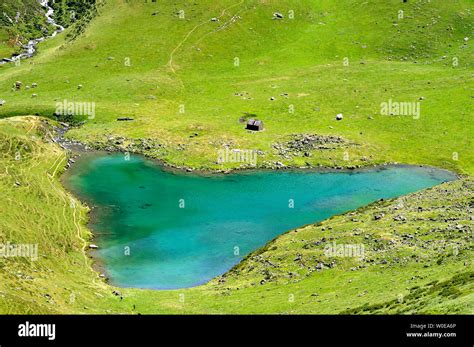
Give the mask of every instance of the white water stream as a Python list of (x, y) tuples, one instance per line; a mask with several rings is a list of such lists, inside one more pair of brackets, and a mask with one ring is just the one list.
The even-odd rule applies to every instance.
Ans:
[(41, 42), (49, 38), (55, 37), (60, 32), (64, 31), (64, 27), (56, 23), (52, 16), (53, 16), (54, 12), (53, 8), (49, 6), (48, 0), (38, 0), (41, 6), (43, 6), (46, 10), (45, 16), (48, 23), (57, 29), (49, 36), (42, 37), (28, 41), (29, 42), (21, 47), (25, 50), (21, 53), (15, 55), (10, 58), (4, 58), (0, 60), (0, 65), (8, 62), (14, 62), (23, 59), (32, 57), (36, 51), (36, 45)]

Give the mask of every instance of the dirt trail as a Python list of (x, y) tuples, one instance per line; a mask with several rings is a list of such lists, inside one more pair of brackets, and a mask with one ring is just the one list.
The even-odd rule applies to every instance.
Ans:
[[(195, 30), (204, 25), (210, 22), (212, 20), (208, 20), (204, 22), (199, 24), (192, 28), (173, 50), (170, 54), (170, 58), (167, 65), (168, 65), (173, 73), (176, 74), (176, 71), (173, 65), (174, 54), (176, 53), (192, 34)], [(245, 0), (241, 0), (241, 1), (226, 8), (222, 10), (221, 14), (217, 17), (215, 18), (219, 19), (225, 15), (227, 11), (234, 7), (241, 5)]]

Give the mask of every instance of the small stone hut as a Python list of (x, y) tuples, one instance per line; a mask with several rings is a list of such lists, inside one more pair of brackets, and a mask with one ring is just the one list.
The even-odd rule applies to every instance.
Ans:
[(248, 121), (246, 127), (247, 130), (258, 131), (262, 131), (264, 128), (263, 121), (259, 120), (251, 119), (249, 120)]

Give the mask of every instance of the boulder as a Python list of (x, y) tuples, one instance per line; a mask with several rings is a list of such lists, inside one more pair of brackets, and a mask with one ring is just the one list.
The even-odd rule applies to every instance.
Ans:
[(277, 168), (282, 168), (287, 166), (283, 163), (279, 161), (278, 161), (276, 162), (275, 163), (275, 164)]
[(336, 120), (338, 120), (338, 121), (343, 119), (343, 115), (344, 114), (340, 113), (336, 115)]
[(374, 220), (379, 220), (383, 218), (385, 214), (384, 213), (380, 213), (375, 215), (374, 216)]

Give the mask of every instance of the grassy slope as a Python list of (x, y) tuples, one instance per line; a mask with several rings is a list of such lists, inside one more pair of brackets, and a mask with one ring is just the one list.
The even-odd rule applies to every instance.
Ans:
[(2, 121), (0, 133), (1, 153), (0, 167), (1, 177), (0, 182), (2, 221), (0, 227), (0, 243), (23, 244), (39, 244), (39, 260), (31, 261), (27, 258), (1, 258), (0, 263), (2, 280), (0, 286), (1, 312), (6, 313), (24, 312), (29, 313), (61, 312), (79, 307), (69, 302), (70, 294), (74, 293), (78, 298), (85, 297), (90, 300), (94, 298), (94, 289), (104, 287), (93, 280), (94, 274), (89, 266), (90, 262), (83, 252), (84, 239), (91, 235), (84, 226), (87, 210), (81, 207), (71, 208), (74, 199), (65, 192), (58, 180), (66, 161), (66, 154), (59, 148), (46, 143), (44, 138), (46, 129), (37, 119), (17, 117)]
[[(216, 167), (217, 150), (226, 142), (237, 148), (260, 149), (267, 153), (259, 162), (280, 160), (291, 164), (358, 165), (363, 155), (372, 163), (387, 162), (421, 163), (441, 166), (468, 173), (474, 171), (471, 144), (472, 125), (469, 121), (472, 79), (472, 43), (462, 40), (472, 32), (471, 1), (448, 2), (352, 1), (303, 1), (291, 6), (278, 1), (223, 1), (213, 4), (198, 5), (179, 3), (149, 4), (110, 0), (83, 36), (58, 50), (62, 37), (42, 45), (43, 54), (19, 68), (3, 67), (0, 91), (9, 104), (0, 110), (0, 115), (38, 114), (50, 116), (54, 112), (55, 102), (65, 100), (97, 103), (97, 116), (83, 127), (71, 132), (71, 136), (87, 141), (106, 141), (110, 134), (132, 138), (151, 138), (167, 146), (165, 151), (147, 150), (146, 154), (163, 158), (171, 163), (199, 167)], [(343, 161), (343, 150), (314, 152), (311, 158), (282, 159), (274, 155), (271, 145), (288, 134), (304, 132), (342, 135), (361, 146), (349, 149), (350, 162)], [(423, 96), (420, 120), (407, 116), (380, 116), (380, 104), (389, 99), (402, 102), (418, 101)], [(266, 122), (267, 130), (259, 135), (245, 132), (238, 120), (246, 112), (256, 113)], [(35, 91), (10, 92), (11, 84), (20, 79), (26, 84), (39, 83)], [(290, 10), (295, 10), (295, 20), (272, 21), (272, 13), (277, 10), (285, 14)], [(137, 120), (124, 124), (114, 120), (120, 116), (132, 116)], [(251, 99), (234, 96), (235, 92), (248, 92)], [(345, 119), (341, 123), (334, 120), (338, 112), (344, 113)], [(175, 13), (183, 8), (187, 19), (179, 19)], [(405, 19), (397, 20), (398, 10), (404, 8)], [(233, 67), (234, 57), (240, 58), (240, 68)], [(349, 57), (350, 66), (343, 66), (343, 57)], [(459, 66), (452, 67), (453, 57), (458, 58)], [(185, 114), (178, 113), (181, 104), (185, 106)], [(219, 23), (208, 21), (221, 15)], [(289, 114), (289, 105), (293, 105), (296, 112)], [(230, 22), (223, 30), (216, 30), (226, 22)], [(459, 160), (453, 160), (453, 152), (458, 152)], [(281, 93), (289, 93), (289, 98), (280, 97)], [(173, 51), (172, 68), (168, 64)], [(129, 57), (131, 66), (124, 64)]]
[[(109, 134), (131, 138), (148, 137), (167, 145), (166, 151), (146, 151), (177, 165), (212, 167), (222, 143), (232, 143), (235, 148), (258, 148), (267, 152), (264, 160), (300, 164), (358, 165), (362, 155), (374, 162), (394, 161), (437, 165), (472, 174), (474, 168), (471, 147), (472, 125), (469, 121), (472, 78), (471, 42), (465, 45), (462, 39), (472, 31), (471, 1), (448, 2), (350, 1), (303, 1), (291, 6), (296, 14), (295, 20), (271, 21), (273, 11), (287, 13), (290, 8), (281, 1), (224, 1), (207, 5), (132, 4), (119, 0), (110, 0), (82, 37), (71, 44), (64, 44), (63, 34), (40, 45), (41, 54), (18, 67), (0, 66), (0, 96), (8, 102), (0, 108), (0, 116), (53, 113), (56, 100), (97, 102), (97, 116), (70, 135), (88, 141), (105, 141)], [(308, 313), (369, 312), (415, 312), (472, 313), (472, 251), (468, 250), (470, 232), (443, 232), (451, 222), (420, 220), (407, 199), (407, 225), (398, 225), (391, 217), (393, 205), (373, 205), (356, 213), (361, 223), (352, 222), (350, 214), (323, 222), (327, 229), (311, 226), (281, 236), (264, 251), (253, 254), (225, 278), (197, 288), (174, 291), (146, 291), (122, 288), (123, 300), (112, 295), (113, 288), (104, 284), (90, 268), (90, 261), (84, 259), (82, 238), (90, 236), (84, 227), (86, 208), (68, 208), (68, 196), (56, 179), (66, 156), (56, 148), (28, 135), (42, 132), (36, 120), (12, 118), (0, 121), (1, 144), (25, 141), (33, 152), (20, 163), (14, 161), (15, 146), (3, 149), (1, 191), (9, 199), (2, 199), (0, 237), (16, 242), (39, 242), (43, 257), (34, 264), (0, 260), (5, 281), (0, 282), (0, 311), (13, 313), (34, 312), (139, 312), (144, 313), (269, 312)], [(281, 159), (271, 152), (271, 144), (299, 132), (341, 135), (361, 145), (351, 149), (349, 162), (343, 162), (342, 150), (313, 152), (312, 158)], [(315, 271), (316, 260), (324, 262), (321, 248), (305, 249), (306, 244), (330, 235), (344, 242), (372, 234), (367, 245), (370, 257), (378, 261), (383, 255), (389, 263), (372, 265), (351, 272), (354, 263), (337, 259), (337, 267)], [(472, 182), (467, 178), (413, 197), (428, 209), (440, 204), (461, 207), (453, 216), (459, 224), (471, 226), (468, 207), (472, 209)], [(421, 119), (380, 116), (380, 103), (389, 99), (414, 102), (423, 95)], [(246, 133), (237, 120), (245, 112), (257, 113), (266, 123), (267, 131), (257, 134)], [(10, 91), (11, 85), (16, 80), (40, 85), (34, 90)], [(419, 243), (408, 244), (401, 234), (413, 232), (420, 227)], [(381, 207), (391, 216), (375, 223), (370, 217)], [(280, 269), (269, 269), (258, 256), (278, 262)], [(223, 30), (213, 31), (236, 14), (241, 16)], [(135, 122), (116, 123), (117, 116), (134, 116)], [(450, 257), (450, 246), (456, 242), (462, 251)], [(296, 259), (301, 252), (309, 265), (301, 267)], [(188, 19), (180, 21), (175, 14), (182, 7)], [(247, 91), (253, 99), (245, 100), (233, 93)], [(396, 20), (397, 11), (404, 6), (406, 19)], [(342, 111), (346, 118), (337, 123), (333, 116)], [(240, 68), (233, 67), (233, 57), (240, 57)], [(171, 52), (177, 47), (171, 68), (168, 64)], [(459, 57), (459, 67), (451, 66), (452, 57)], [(186, 106), (186, 114), (177, 113), (180, 103)], [(350, 57), (350, 66), (342, 66), (343, 57)], [(295, 105), (295, 113), (288, 114), (289, 103)], [(222, 14), (220, 23), (207, 21)], [(459, 152), (459, 161), (452, 160), (452, 152)], [(178, 150), (178, 144), (186, 144), (186, 151)], [(51, 238), (62, 247), (52, 247)], [(180, 302), (179, 294), (185, 294), (185, 302)], [(123, 65), (128, 56), (132, 66)], [(407, 300), (393, 302), (401, 295)], [(16, 179), (23, 185), (13, 188)], [(288, 279), (288, 271), (298, 275)], [(432, 210), (434, 216), (446, 213)], [(445, 255), (438, 264), (433, 260)], [(286, 91), (288, 99), (279, 96)], [(199, 137), (188, 137), (197, 131)]]

